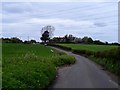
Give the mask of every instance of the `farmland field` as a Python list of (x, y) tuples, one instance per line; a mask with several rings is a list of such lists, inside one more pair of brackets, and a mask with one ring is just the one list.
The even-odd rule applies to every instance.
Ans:
[(97, 52), (98, 51), (102, 51), (109, 50), (115, 48), (119, 47), (118, 46), (104, 45), (92, 45), (78, 44), (58, 44), (60, 45), (72, 48), (72, 49), (83, 50), (87, 50)]
[(71, 56), (65, 55), (67, 54), (62, 53), (50, 48), (50, 47), (45, 46), (38, 44), (3, 44), (2, 47), (2, 77), (2, 82), (3, 88), (43, 88), (47, 87), (50, 83), (51, 82), (52, 82), (56, 75), (56, 68), (59, 66), (66, 64), (72, 64), (75, 62), (75, 58)]
[(27, 44), (26, 45), (24, 44), (3, 44), (3, 49), (2, 54), (3, 52), (3, 58), (6, 58), (4, 57), (9, 58), (10, 55), (11, 57), (14, 56), (12, 57), (17, 56), (22, 56), (24, 54), (31, 52), (37, 55), (38, 57), (38, 55), (43, 57), (46, 56), (50, 56), (54, 54), (50, 51), (50, 48), (42, 46), (43, 45), (39, 45), (29, 44), (31, 45)]

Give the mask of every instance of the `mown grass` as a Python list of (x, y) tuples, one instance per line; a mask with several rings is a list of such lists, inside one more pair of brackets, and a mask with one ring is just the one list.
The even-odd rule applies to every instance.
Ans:
[(50, 56), (54, 54), (54, 53), (51, 52), (51, 48), (46, 47), (42, 45), (34, 44), (4, 44), (2, 45), (3, 51), (2, 50), (3, 56), (3, 58), (7, 56), (7, 57), (10, 56), (21, 56), (26, 54), (26, 52), (29, 53), (27, 52), (33, 53), (38, 56), (40, 55), (41, 57)]
[(25, 88), (29, 89), (34, 88), (44, 88), (48, 86), (55, 78), (56, 74), (56, 70), (58, 66), (64, 65), (67, 64), (71, 64), (75, 63), (75, 58), (71, 56), (69, 56), (63, 53), (59, 52), (55, 50), (54, 49), (52, 53), (51, 50), (51, 49), (52, 48), (41, 45), (25, 44), (27, 45), (21, 44), (3, 44), (2, 47), (3, 51), (1, 52), (3, 53), (2, 60), (2, 70), (3, 72), (2, 77), (2, 82), (3, 88)]
[(58, 44), (66, 47), (69, 47), (75, 50), (86, 50), (95, 52), (108, 50), (112, 49), (117, 47), (118, 46), (106, 45), (92, 45), (86, 44), (88, 45), (84, 44)]

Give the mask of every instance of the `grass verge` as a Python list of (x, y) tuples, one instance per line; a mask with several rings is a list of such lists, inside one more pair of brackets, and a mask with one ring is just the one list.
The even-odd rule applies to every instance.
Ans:
[[(27, 89), (40, 89), (45, 88), (55, 79), (57, 70), (57, 67), (68, 64), (72, 64), (75, 63), (75, 58), (71, 56), (69, 56), (61, 52), (55, 51), (55, 53), (50, 52), (49, 50), (52, 50), (48, 47), (45, 47), (41, 45), (27, 45), (9, 44), (3, 44), (3, 54), (2, 71), (2, 84), (3, 89), (20, 89), (18, 88)], [(43, 54), (41, 50), (45, 51), (44, 52), (44, 54)], [(14, 48), (18, 46), (20, 47), (16, 48)], [(39, 53), (38, 51), (39, 49)], [(46, 54), (45, 52), (46, 50)], [(47, 48), (49, 49), (46, 49)], [(35, 53), (36, 52), (38, 53)]]

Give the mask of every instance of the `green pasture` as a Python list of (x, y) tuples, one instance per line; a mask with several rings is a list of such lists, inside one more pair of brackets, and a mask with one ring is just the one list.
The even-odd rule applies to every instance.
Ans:
[(102, 51), (109, 50), (115, 48), (119, 47), (118, 46), (108, 45), (93, 45), (79, 44), (58, 44), (66, 47), (69, 47), (73, 49), (82, 50), (87, 50), (97, 52), (98, 51)]
[(8, 58), (17, 56), (21, 56), (27, 53), (32, 53), (38, 56), (45, 57), (46, 56), (50, 56), (54, 54), (54, 53), (51, 52), (51, 48), (49, 48), (39, 44), (3, 44), (2, 48), (3, 58), (7, 58), (8, 56)]

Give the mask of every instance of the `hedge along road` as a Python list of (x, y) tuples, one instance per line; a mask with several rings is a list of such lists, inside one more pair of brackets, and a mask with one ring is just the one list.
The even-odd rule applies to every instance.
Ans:
[(88, 59), (82, 56), (74, 54), (71, 52), (66, 51), (56, 48), (54, 48), (60, 51), (64, 52), (70, 55), (73, 55), (76, 59), (76, 63), (73, 65), (66, 67), (60, 68), (58, 71), (58, 76), (53, 86), (51, 87), (54, 88), (118, 88), (118, 84), (111, 79), (105, 71), (101, 69), (101, 67), (96, 64)]

